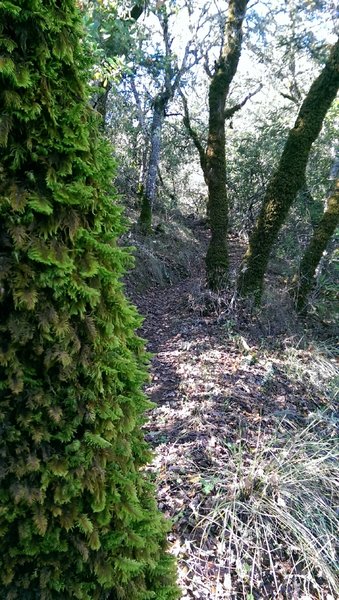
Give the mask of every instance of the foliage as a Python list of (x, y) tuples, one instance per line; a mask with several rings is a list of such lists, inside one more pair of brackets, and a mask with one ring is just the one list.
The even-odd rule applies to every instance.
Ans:
[(136, 3), (134, 10), (137, 13), (133, 17), (133, 10), (125, 1), (122, 6), (121, 2), (99, 2), (96, 0), (83, 0), (81, 4), (84, 24), (90, 44), (92, 54), (95, 59), (95, 68), (94, 77), (103, 83), (105, 88), (110, 80), (117, 80), (119, 76), (126, 71), (126, 58), (130, 51), (133, 44), (133, 31), (134, 20), (140, 16), (144, 7)]
[(89, 65), (79, 42), (83, 34), (74, 1), (24, 0), (18, 4), (0, 1), (1, 88), (0, 103), (0, 305), (1, 309), (0, 396), (1, 456), (0, 529), (0, 598), (5, 599), (99, 598), (168, 600), (178, 597), (171, 560), (164, 551), (166, 525), (156, 508), (150, 481), (140, 470), (150, 456), (140, 428), (149, 404), (142, 392), (146, 358), (141, 340), (133, 333), (141, 321), (122, 293), (121, 276), (131, 261), (128, 253), (115, 245), (122, 230), (120, 211), (111, 188), (112, 164), (108, 148), (98, 135), (97, 117), (89, 107), (85, 80)]
[[(227, 197), (230, 207), (230, 229), (249, 236), (255, 222), (269, 179), (277, 165), (288, 131), (292, 126), (311, 79), (318, 73), (326, 58), (328, 46), (334, 32), (333, 10), (330, 2), (289, 1), (283, 5), (266, 6), (262, 3), (249, 6), (244, 24), (243, 52), (231, 88), (226, 110), (226, 175)], [(113, 103), (118, 96), (121, 104), (120, 114), (112, 113), (112, 131), (123, 132), (119, 157), (122, 164), (119, 182), (121, 191), (133, 192), (142, 181), (145, 187), (146, 168), (149, 157), (151, 120), (155, 96), (162, 90), (166, 70), (176, 71), (175, 61), (196, 26), (196, 63), (181, 81), (182, 90), (188, 101), (191, 124), (204, 149), (206, 144), (208, 115), (207, 90), (221, 46), (224, 42), (225, 6), (220, 3), (213, 5), (207, 1), (198, 9), (189, 3), (164, 4), (151, 2), (142, 22), (138, 24), (130, 71), (114, 91)], [(295, 272), (308, 239), (323, 210), (327, 175), (336, 127), (337, 109), (333, 106), (329, 112), (319, 139), (314, 145), (307, 169), (305, 186), (299, 192), (279, 236), (274, 253), (273, 270), (278, 266), (281, 274), (288, 276)], [(158, 172), (158, 197), (154, 202), (155, 209), (165, 206), (167, 211), (178, 209), (185, 213), (195, 211), (206, 214), (206, 189), (202, 175), (196, 176), (200, 168), (192, 140), (184, 142), (183, 109), (174, 97), (164, 123), (161, 142), (162, 148)], [(173, 26), (170, 38), (173, 62), (167, 60), (162, 46), (158, 18), (162, 19), (167, 10)], [(183, 10), (189, 12), (187, 22), (181, 17)], [(263, 89), (252, 99), (255, 91), (261, 84)], [(132, 91), (132, 80), (137, 92), (138, 100)], [(239, 110), (228, 116), (238, 106)]]

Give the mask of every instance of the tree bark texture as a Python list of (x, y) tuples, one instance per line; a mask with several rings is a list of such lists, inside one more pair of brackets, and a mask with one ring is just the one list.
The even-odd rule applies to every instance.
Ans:
[(290, 131), (277, 169), (268, 186), (261, 211), (250, 239), (248, 248), (244, 258), (243, 265), (238, 282), (238, 290), (242, 296), (253, 296), (258, 305), (261, 299), (264, 277), (272, 248), (280, 229), (297, 194), (304, 184), (305, 180), (305, 172), (312, 144), (317, 139), (327, 112), (336, 96), (339, 86), (339, 38), (332, 48), (328, 61), (320, 74), (313, 83), (301, 107), (294, 126)]
[(96, 109), (102, 118), (101, 123), (101, 127), (102, 131), (105, 131), (106, 127), (107, 109), (107, 105), (108, 101), (109, 93), (112, 88), (112, 82), (108, 81), (105, 87), (103, 83), (102, 85), (103, 92), (99, 92), (96, 104)]
[(242, 36), (242, 26), (245, 15), (248, 0), (231, 0), (229, 4), (228, 16), (225, 31), (225, 43), (215, 67), (215, 71), (210, 84), (209, 93), (209, 129), (206, 153), (206, 170), (208, 190), (208, 210), (211, 232), (211, 238), (206, 257), (207, 286), (214, 291), (224, 289), (227, 284), (229, 263), (227, 245), (228, 211), (228, 202), (226, 190), (225, 124), (225, 105), (231, 82), (236, 72), (241, 52)]
[(171, 47), (172, 41), (169, 30), (168, 23), (169, 16), (165, 10), (158, 13), (162, 15), (160, 20), (165, 48), (165, 56), (167, 64), (164, 71), (164, 82), (163, 91), (157, 94), (153, 102), (153, 114), (150, 139), (150, 152), (146, 182), (145, 191), (142, 200), (142, 206), (139, 221), (139, 226), (141, 231), (146, 234), (151, 230), (153, 206), (156, 194), (157, 174), (159, 166), (161, 147), (161, 135), (167, 107), (169, 103), (173, 98), (178, 87), (182, 76), (187, 69), (187, 63), (190, 47), (190, 42), (186, 46), (183, 59), (180, 67), (177, 67)]
[(327, 200), (327, 205), (322, 217), (315, 229), (301, 261), (295, 299), (297, 311), (302, 312), (306, 305), (307, 298), (315, 283), (315, 277), (316, 271), (325, 250), (339, 222), (339, 178), (337, 178), (333, 189)]
[[(112, 81), (108, 80), (106, 84), (102, 81), (101, 87), (104, 91), (99, 93), (97, 98), (96, 105), (96, 109), (102, 118), (101, 127), (102, 131), (105, 131), (106, 129), (107, 107), (109, 94), (112, 88)], [(136, 3), (132, 8), (129, 13), (124, 15), (121, 20), (127, 25), (129, 26), (139, 19), (145, 9), (145, 5), (142, 3)], [(103, 41), (101, 42), (105, 45)]]
[(166, 93), (161, 95), (155, 99), (151, 129), (151, 135), (150, 146), (151, 146), (145, 190), (142, 196), (142, 203), (139, 221), (139, 226), (142, 232), (146, 234), (150, 232), (152, 224), (152, 215), (154, 202), (156, 194), (156, 187), (158, 167), (160, 158), (161, 148), (161, 136), (165, 115), (165, 109), (170, 99)]

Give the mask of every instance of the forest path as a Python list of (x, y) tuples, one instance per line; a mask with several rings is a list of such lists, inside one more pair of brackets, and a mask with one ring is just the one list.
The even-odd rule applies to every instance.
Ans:
[[(155, 474), (160, 508), (174, 523), (170, 538), (173, 553), (179, 557), (179, 583), (183, 591), (182, 599), (218, 600), (234, 598), (246, 598), (242, 591), (243, 585), (235, 572), (232, 578), (232, 589), (237, 591), (230, 594), (229, 569), (220, 556), (214, 536), (206, 533), (206, 528), (199, 526), (199, 519), (213, 506), (214, 484), (220, 477), (234, 447), (241, 443), (244, 461), (259, 447), (264, 446), (266, 438), (274, 436), (277, 426), (285, 417), (292, 427), (304, 422), (309, 413), (325, 403), (325, 399), (316, 394), (310, 397), (310, 389), (291, 379), (284, 366), (284, 349), (268, 350), (258, 334), (256, 338), (247, 334), (246, 314), (236, 314), (236, 310), (215, 304), (215, 299), (201, 290), (201, 266), (197, 265), (195, 276), (163, 289), (155, 288), (135, 300), (141, 313), (145, 318), (141, 333), (148, 341), (148, 349), (153, 355), (151, 366), (151, 380), (145, 391), (156, 406), (149, 414), (150, 419), (146, 427), (146, 436), (155, 452), (155, 458), (150, 468)], [(275, 598), (273, 589), (266, 595), (255, 595), (251, 598)]]

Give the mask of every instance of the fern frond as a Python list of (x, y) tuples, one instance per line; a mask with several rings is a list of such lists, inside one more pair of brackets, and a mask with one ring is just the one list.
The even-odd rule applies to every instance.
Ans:
[(44, 512), (41, 508), (38, 508), (34, 510), (33, 515), (33, 521), (37, 530), (39, 534), (39, 535), (44, 536), (46, 533), (48, 525), (48, 521), (46, 516)]

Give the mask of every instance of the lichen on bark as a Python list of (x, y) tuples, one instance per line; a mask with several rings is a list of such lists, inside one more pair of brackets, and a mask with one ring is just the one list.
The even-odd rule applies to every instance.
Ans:
[(149, 197), (143, 189), (139, 194), (141, 201), (141, 208), (138, 225), (140, 231), (143, 235), (147, 235), (151, 233), (152, 229), (152, 206), (151, 201)]

